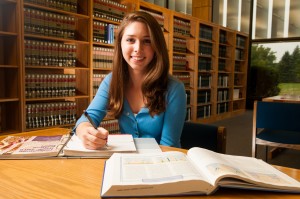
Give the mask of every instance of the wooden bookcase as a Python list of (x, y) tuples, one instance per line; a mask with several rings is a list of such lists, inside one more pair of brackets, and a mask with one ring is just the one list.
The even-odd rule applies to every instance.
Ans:
[(22, 105), (21, 105), (23, 97), (22, 96), (21, 83), (22, 75), (21, 64), (22, 60), (20, 58), (22, 53), (20, 45), (21, 45), (21, 37), (20, 10), (20, 2), (17, 0), (1, 0), (0, 3), (0, 72), (0, 132), (17, 132), (22, 130), (21, 123), (21, 115), (23, 114)]
[(213, 117), (216, 109), (215, 106), (217, 88), (216, 87), (216, 79), (217, 81), (216, 73), (218, 66), (218, 60), (216, 59), (218, 56), (218, 26), (202, 21), (196, 26), (199, 27), (198, 34), (197, 47), (198, 51), (197, 56), (197, 99), (196, 120), (204, 120)]
[(239, 112), (244, 110), (246, 106), (246, 94), (247, 86), (246, 88), (247, 80), (247, 76), (248, 54), (248, 47), (249, 39), (248, 35), (240, 33), (241, 32), (235, 32), (235, 43), (234, 48), (235, 52), (234, 57), (235, 55), (234, 63), (233, 74), (233, 99), (232, 97), (233, 103), (233, 112)]
[[(201, 21), (199, 23), (199, 33), (198, 72), (198, 85), (203, 84), (198, 89), (197, 99), (198, 103), (196, 121), (205, 122), (211, 122), (233, 116), (241, 113), (245, 111), (246, 97), (247, 59), (248, 61), (248, 35), (214, 24)], [(202, 81), (202, 74), (205, 80)]]
[(25, 0), (21, 2), (22, 29), (23, 69), (22, 88), (24, 100), (22, 106), (24, 113), (22, 119), (22, 131), (62, 126), (74, 126), (77, 116), (82, 114), (82, 110), (90, 103), (90, 60), (89, 55), (91, 54), (90, 47), (89, 5), (90, 3), (84, 0), (78, 0), (76, 4), (67, 4), (63, 6), (59, 1), (41, 1)]
[(154, 15), (158, 14), (164, 17), (164, 21), (163, 29), (168, 46), (170, 62), (171, 66), (170, 73), (177, 77), (184, 82), (187, 95), (187, 120), (207, 123), (232, 116), (241, 113), (245, 111), (246, 95), (247, 62), (248, 58), (248, 35), (232, 30), (210, 22), (204, 21), (198, 18), (180, 13), (140, 0), (130, 0), (135, 10), (147, 10)]
[[(113, 52), (113, 43), (109, 40), (103, 40), (100, 30), (107, 26), (114, 30), (121, 21), (102, 14), (107, 1), (101, 0), (70, 0), (68, 5), (62, 5), (60, 1), (32, 0), (0, 0), (0, 133), (5, 133), (25, 131), (64, 126), (73, 127), (75, 121), (92, 100), (103, 77), (110, 72)], [(121, 15), (134, 10), (143, 10), (151, 13), (157, 19), (160, 24), (166, 40), (171, 66), (169, 72), (184, 82), (187, 95), (187, 120), (202, 122), (210, 122), (227, 117), (245, 111), (248, 50), (248, 35), (222, 27), (195, 17), (183, 14), (140, 0), (121, 0), (116, 2)]]

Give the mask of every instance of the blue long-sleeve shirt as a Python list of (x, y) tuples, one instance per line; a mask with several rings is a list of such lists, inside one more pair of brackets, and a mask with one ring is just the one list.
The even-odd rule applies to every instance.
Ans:
[[(125, 97), (122, 112), (118, 119), (121, 133), (132, 134), (134, 138), (141, 137), (146, 138), (148, 137), (155, 138), (158, 143), (162, 145), (169, 146), (180, 147), (180, 138), (186, 114), (186, 95), (183, 83), (170, 75), (169, 78), (166, 99), (167, 106), (165, 112), (159, 114), (152, 117), (149, 113), (149, 109), (144, 107), (135, 116), (133, 113)], [(105, 116), (106, 116), (107, 110), (109, 87), (111, 79), (111, 73), (105, 77), (100, 86), (95, 97), (86, 110), (94, 122), (98, 126)], [(82, 115), (76, 123), (76, 126), (82, 122), (89, 120)]]

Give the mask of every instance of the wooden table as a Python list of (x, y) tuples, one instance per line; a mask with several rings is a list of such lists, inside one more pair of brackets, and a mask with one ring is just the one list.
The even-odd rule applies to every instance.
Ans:
[(280, 96), (275, 96), (263, 98), (262, 101), (277, 102), (281, 102), (296, 103), (300, 103), (300, 97), (298, 96), (292, 97), (282, 96), (278, 95)]
[[(74, 159), (58, 158), (56, 159), (30, 160), (0, 160), (0, 198), (10, 199), (11, 198), (25, 198), (35, 199), (33, 198), (44, 199), (49, 198), (54, 199), (58, 198), (83, 199), (100, 199), (100, 193), (105, 159)], [(186, 198), (190, 199), (201, 198), (258, 198), (270, 198), (274, 199), (291, 198), (299, 198), (300, 196), (296, 194), (275, 193), (271, 192), (252, 191), (233, 189), (219, 189), (217, 192), (210, 196), (161, 197), (165, 198), (181, 199)], [(45, 135), (61, 134), (69, 132), (65, 129), (59, 129), (58, 128), (34, 132), (31, 134), (40, 135)], [(284, 172), (295, 179), (300, 180), (300, 170), (276, 166), (280, 170)], [(186, 150), (162, 146), (162, 150), (165, 151), (176, 150), (185, 152)]]

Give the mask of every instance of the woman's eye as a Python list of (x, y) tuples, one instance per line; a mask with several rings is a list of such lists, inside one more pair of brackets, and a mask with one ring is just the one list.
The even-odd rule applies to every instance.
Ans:
[(127, 42), (131, 42), (131, 43), (135, 41), (133, 40), (135, 39), (130, 38), (126, 39)]
[(145, 42), (143, 43), (147, 44), (151, 44), (151, 40), (149, 39), (147, 39), (143, 41)]

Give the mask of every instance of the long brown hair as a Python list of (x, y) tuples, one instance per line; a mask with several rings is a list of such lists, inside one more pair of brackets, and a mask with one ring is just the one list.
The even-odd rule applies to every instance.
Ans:
[(142, 92), (146, 102), (146, 106), (149, 110), (150, 114), (153, 116), (165, 111), (166, 107), (165, 97), (168, 83), (169, 61), (168, 52), (163, 33), (160, 26), (154, 17), (146, 12), (140, 11), (135, 11), (137, 12), (130, 13), (125, 16), (118, 29), (118, 32), (116, 36), (115, 42), (113, 63), (112, 76), (109, 93), (108, 114), (110, 116), (118, 118), (122, 112), (126, 86), (129, 80), (129, 76), (128, 65), (122, 55), (121, 42), (124, 33), (124, 29), (130, 24), (137, 21), (143, 23), (147, 26), (150, 35), (151, 45), (155, 53), (153, 58), (147, 68), (145, 78), (142, 84)]

